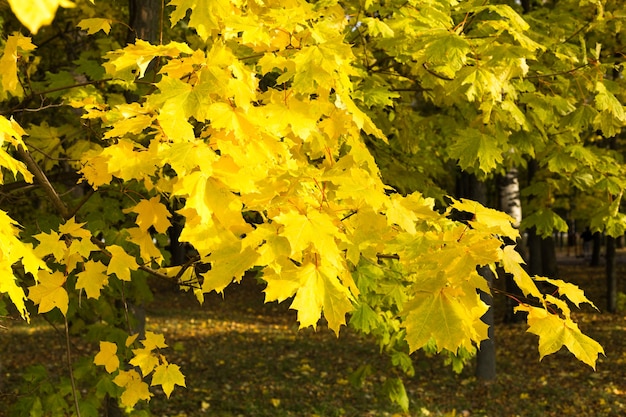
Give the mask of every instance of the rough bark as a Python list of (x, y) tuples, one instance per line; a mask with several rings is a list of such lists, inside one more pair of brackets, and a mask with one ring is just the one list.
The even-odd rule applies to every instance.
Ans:
[(129, 0), (129, 25), (130, 29), (127, 38), (127, 43), (134, 43), (136, 39), (141, 39), (149, 42), (153, 44), (158, 44), (161, 40), (161, 24), (163, 0)]

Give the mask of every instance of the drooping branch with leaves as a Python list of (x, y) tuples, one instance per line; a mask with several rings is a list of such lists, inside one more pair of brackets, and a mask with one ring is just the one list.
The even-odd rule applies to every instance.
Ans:
[[(494, 170), (513, 146), (506, 137), (532, 132), (520, 106), (530, 57), (547, 48), (526, 35), (528, 24), (509, 7), (471, 4), (458, 24), (448, 2), (407, 2), (398, 8), (331, 2), (279, 1), (253, 2), (173, 0), (168, 3), (169, 23), (159, 44), (139, 39), (123, 47), (116, 37), (116, 23), (103, 1), (49, 2), (50, 10), (34, 10), (14, 1), (10, 7), (32, 35), (3, 32), (1, 63), (2, 101), (0, 162), (5, 185), (0, 225), (0, 289), (26, 320), (33, 314), (62, 317), (65, 322), (81, 314), (100, 315), (99, 352), (92, 361), (99, 371), (93, 402), (111, 395), (129, 410), (153, 395), (149, 387), (160, 385), (167, 396), (185, 381), (182, 370), (159, 351), (167, 345), (162, 335), (148, 331), (141, 340), (127, 317), (120, 319), (110, 306), (148, 295), (147, 275), (178, 282), (182, 289), (193, 291), (201, 304), (206, 293), (223, 290), (252, 269), (265, 283), (265, 301), (289, 301), (301, 327), (317, 326), (322, 316), (338, 336), (347, 319), (353, 328), (372, 335), (411, 373), (410, 353), (423, 348), (456, 353), (471, 351), (487, 336), (487, 327), (480, 319), (487, 307), (476, 291), (491, 292), (476, 269), (501, 267), (512, 275), (528, 300), (520, 308), (528, 313), (529, 331), (538, 335), (541, 358), (564, 347), (593, 368), (603, 347), (582, 333), (571, 318), (570, 303), (589, 302), (576, 286), (548, 278), (561, 297), (542, 294), (512, 245), (519, 235), (511, 217), (468, 200), (450, 200), (445, 208), (425, 191), (399, 194), (383, 180), (370, 146), (387, 147), (392, 136), (406, 135), (373, 111), (380, 104), (401, 112), (401, 95), (415, 88), (428, 97), (434, 118), (467, 120), (464, 130), (448, 130), (436, 124), (422, 124), (422, 134), (433, 127), (431, 140), (415, 146), (438, 151), (432, 137), (452, 142), (445, 156), (485, 172)], [(81, 30), (74, 33), (86, 47), (73, 62), (56, 69), (38, 39), (49, 39), (57, 28), (45, 14), (55, 14)], [(180, 238), (190, 249), (187, 263), (171, 267), (166, 247), (173, 210), (184, 222)], [(36, 185), (28, 211), (20, 203), (24, 184)], [(76, 415), (87, 399), (74, 393)], [(470, 221), (456, 221), (453, 212), (469, 213)], [(464, 95), (464, 102), (451, 102), (453, 92)], [(613, 105), (610, 92), (597, 86)], [(395, 398), (406, 408), (407, 398)]]

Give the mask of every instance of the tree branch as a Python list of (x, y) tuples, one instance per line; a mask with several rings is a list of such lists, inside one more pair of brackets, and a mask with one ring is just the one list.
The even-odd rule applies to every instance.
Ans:
[(62, 200), (57, 192), (45, 174), (38, 165), (27, 149), (20, 145), (17, 149), (28, 169), (33, 175), (51, 201), (53, 205), (60, 215), (67, 221), (72, 216), (71, 212)]

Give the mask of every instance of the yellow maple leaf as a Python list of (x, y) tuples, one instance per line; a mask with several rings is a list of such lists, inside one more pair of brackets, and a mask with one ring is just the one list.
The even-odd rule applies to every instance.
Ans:
[(40, 270), (37, 275), (37, 279), (38, 283), (30, 287), (28, 296), (36, 305), (40, 305), (38, 309), (39, 313), (44, 313), (50, 311), (56, 307), (66, 316), (69, 300), (67, 292), (63, 286), (66, 280), (65, 275), (59, 271), (51, 273), (47, 271)]
[(142, 232), (146, 232), (152, 226), (159, 233), (165, 233), (171, 225), (170, 221), (168, 220), (171, 216), (165, 205), (160, 202), (160, 196), (155, 196), (148, 200), (144, 199), (132, 208), (123, 210), (125, 213), (134, 212), (138, 214), (137, 217), (136, 222)]
[(85, 289), (88, 298), (98, 298), (103, 287), (108, 284), (109, 277), (106, 273), (106, 266), (100, 262), (90, 260), (84, 264), (84, 271), (77, 274), (76, 289)]
[(37, 47), (31, 42), (31, 38), (25, 37), (18, 33), (9, 36), (4, 46), (2, 57), (0, 59), (0, 75), (2, 79), (2, 87), (7, 92), (18, 97), (23, 95), (23, 89), (19, 81), (17, 70), (17, 64), (21, 54), (34, 50)]
[(526, 311), (528, 315), (527, 321), (529, 325), (528, 332), (535, 334), (539, 336), (539, 345), (540, 359), (559, 350), (564, 346), (580, 360), (595, 369), (597, 359), (599, 354), (604, 354), (604, 350), (600, 344), (582, 333), (576, 324), (569, 318), (562, 318), (555, 314), (552, 314), (545, 309), (526, 305), (521, 305), (516, 308), (519, 311)]
[(142, 343), (146, 349), (151, 350), (162, 348), (166, 348), (167, 344), (165, 343), (165, 339), (163, 334), (151, 332), (152, 331), (146, 331), (145, 338)]
[(91, 236), (91, 232), (82, 227), (87, 223), (76, 223), (74, 217), (70, 218), (72, 219), (67, 220), (64, 224), (59, 226), (59, 232), (63, 235), (71, 235), (69, 236), (85, 239), (90, 239), (92, 235)]
[(148, 42), (144, 40), (138, 39), (135, 44), (131, 44), (120, 50), (108, 53), (106, 57), (110, 60), (103, 65), (109, 74), (128, 80), (133, 80), (136, 76), (133, 72), (134, 69), (139, 68), (138, 78), (143, 78), (150, 63), (157, 56), (177, 57), (182, 53), (192, 55), (193, 51), (187, 44), (178, 42), (173, 42), (163, 45), (152, 45)]
[(130, 271), (139, 269), (134, 256), (129, 255), (123, 248), (117, 245), (111, 245), (106, 248), (111, 255), (111, 259), (107, 267), (107, 275), (115, 274), (120, 280), (127, 281), (131, 281), (131, 275)]
[(67, 251), (71, 254), (78, 254), (84, 258), (88, 258), (91, 252), (95, 252), (100, 250), (99, 247), (92, 243), (90, 239), (86, 239), (73, 239)]
[(86, 152), (82, 155), (81, 162), (82, 167), (79, 171), (85, 181), (95, 190), (102, 186), (110, 183), (112, 179), (112, 175), (108, 170), (110, 156), (106, 155), (103, 155), (101, 150), (91, 150)]
[(41, 27), (50, 24), (53, 20), (58, 7), (70, 8), (75, 7), (75, 4), (68, 0), (30, 0), (26, 1), (16, 0), (8, 0), (12, 10), (21, 23), (29, 29), (31, 33), (36, 34)]
[(143, 348), (133, 349), (132, 351), (134, 356), (129, 362), (131, 365), (139, 367), (143, 375), (147, 375), (154, 370), (159, 363), (159, 358), (153, 353), (151, 349)]
[[(3, 116), (0, 115), (0, 144), (6, 142), (12, 144), (14, 147), (23, 146), (22, 136), (26, 134), (22, 128), (12, 119), (7, 119)], [(26, 182), (32, 183), (33, 176), (24, 163), (15, 159), (4, 149), (0, 148), (0, 167), (10, 170), (15, 177), (18, 173), (21, 174)], [(0, 176), (0, 184), (4, 183), (2, 176)], [(0, 76), (2, 71), (1, 69), (3, 64), (0, 61)]]
[(245, 272), (249, 269), (253, 267), (259, 255), (256, 250), (249, 247), (243, 247), (241, 241), (233, 239), (231, 242), (224, 244), (211, 253), (209, 260), (212, 265), (210, 270), (203, 274), (204, 280), (202, 287), (203, 292), (209, 292), (214, 290), (219, 293), (234, 280), (239, 281)]
[(297, 275), (300, 280), (300, 284), (290, 308), (297, 310), (301, 328), (311, 326), (315, 327), (323, 312), (329, 326), (338, 335), (341, 325), (345, 324), (345, 315), (353, 310), (350, 293), (337, 278), (336, 270), (323, 266), (317, 266), (312, 263), (307, 263), (298, 269)]
[(498, 235), (502, 235), (508, 237), (514, 241), (519, 237), (519, 231), (513, 227), (516, 221), (509, 215), (500, 211), (485, 207), (476, 201), (465, 199), (461, 199), (458, 201), (455, 199), (451, 207), (463, 212), (468, 212), (474, 214), (474, 218), (469, 222), (475, 230), (486, 230)]
[(94, 34), (101, 30), (106, 34), (110, 33), (112, 20), (103, 18), (89, 18), (87, 19), (83, 19), (78, 23), (78, 27), (84, 30), (86, 30), (88, 35)]
[(467, 349), (472, 349), (472, 343), (478, 343), (487, 337), (487, 326), (476, 326), (478, 320), (488, 308), (480, 299), (473, 287), (471, 298), (467, 295), (471, 291), (465, 291), (459, 288), (445, 286), (446, 282), (440, 279), (442, 282), (439, 288), (426, 289), (416, 284), (417, 290), (412, 299), (405, 304), (403, 314), (405, 318), (406, 338), (411, 352), (421, 348), (434, 338), (438, 350), (446, 349), (455, 353), (461, 345)]
[(121, 403), (126, 407), (132, 408), (141, 400), (148, 400), (153, 396), (149, 391), (149, 386), (142, 379), (140, 374), (134, 370), (122, 371), (114, 378), (113, 382), (117, 385), (124, 388), (124, 391), (121, 396)]
[(40, 242), (34, 250), (36, 255), (42, 258), (50, 254), (52, 254), (56, 260), (62, 260), (65, 256), (67, 249), (65, 242), (60, 239), (63, 237), (53, 230), (48, 233), (40, 233), (32, 236)]
[(149, 263), (153, 261), (159, 263), (163, 260), (163, 256), (152, 240), (152, 236), (147, 232), (140, 229), (139, 227), (126, 229), (129, 234), (129, 241), (139, 246), (140, 250), (140, 255), (144, 262)]
[(161, 385), (165, 394), (169, 398), (171, 393), (176, 385), (186, 387), (185, 378), (181, 371), (179, 366), (175, 364), (170, 364), (166, 362), (166, 363), (157, 366), (152, 377), (151, 386)]
[(119, 359), (117, 355), (117, 346), (115, 343), (104, 341), (100, 341), (100, 350), (95, 356), (93, 361), (95, 365), (100, 365), (105, 367), (105, 369), (108, 373), (112, 373), (119, 368)]
[(274, 219), (285, 227), (280, 234), (288, 239), (291, 246), (291, 256), (298, 260), (302, 260), (302, 252), (311, 245), (316, 249), (319, 254), (326, 261), (337, 267), (341, 265), (343, 256), (337, 245), (336, 238), (342, 236), (341, 232), (328, 215), (317, 210), (309, 210), (306, 215), (293, 211), (281, 213)]

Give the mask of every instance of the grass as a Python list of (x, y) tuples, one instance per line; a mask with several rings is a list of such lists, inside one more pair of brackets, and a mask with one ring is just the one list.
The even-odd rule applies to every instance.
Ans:
[[(164, 352), (169, 360), (180, 365), (187, 378), (187, 389), (176, 389), (168, 401), (157, 389), (150, 403), (153, 414), (161, 417), (240, 416), (277, 417), (296, 416), (345, 417), (354, 416), (525, 416), (626, 416), (626, 315), (601, 313), (587, 307), (575, 315), (580, 327), (604, 346), (607, 356), (600, 358), (596, 371), (578, 361), (565, 350), (539, 361), (536, 337), (525, 332), (525, 326), (497, 324), (496, 331), (498, 378), (486, 384), (473, 378), (473, 366), (469, 366), (460, 374), (454, 374), (439, 357), (428, 358), (420, 354), (415, 354), (416, 376), (405, 379), (412, 412), (404, 414), (387, 400), (380, 389), (386, 380), (399, 375), (388, 366), (388, 360), (372, 342), (344, 329), (339, 339), (331, 331), (306, 329), (298, 331), (294, 313), (284, 305), (264, 304), (256, 282), (247, 282), (229, 290), (223, 299), (215, 294), (209, 295), (201, 308), (190, 294), (181, 294), (162, 288), (148, 308), (148, 328), (164, 333), (170, 347)], [(19, 382), (26, 364), (44, 361), (51, 372), (62, 372), (64, 358), (63, 337), (44, 323), (36, 322), (31, 326), (12, 321), (0, 335), (4, 382), (0, 389), (0, 417), (15, 398), (14, 386)], [(562, 257), (560, 277), (580, 285), (599, 308), (605, 305), (603, 268), (588, 268), (581, 259)], [(369, 365), (373, 372), (362, 387), (356, 388), (349, 381), (350, 374), (363, 365)], [(88, 354), (94, 349), (75, 338), (76, 357)], [(620, 263), (618, 274), (623, 277), (626, 267)]]

